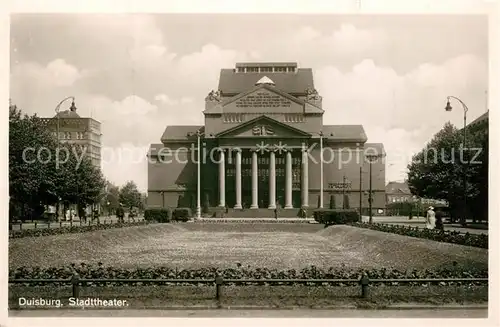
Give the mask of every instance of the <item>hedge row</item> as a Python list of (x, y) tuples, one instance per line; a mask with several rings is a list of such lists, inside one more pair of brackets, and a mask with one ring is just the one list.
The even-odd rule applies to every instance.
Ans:
[(356, 227), (366, 228), (379, 231), (391, 233), (408, 236), (427, 239), (440, 242), (450, 243), (488, 249), (488, 234), (478, 234), (462, 233), (455, 231), (443, 231), (435, 229), (431, 230), (426, 228), (422, 228), (402, 225), (393, 225), (377, 223), (363, 223), (357, 222), (349, 224)]
[(190, 208), (176, 208), (172, 210), (168, 208), (151, 208), (145, 210), (144, 216), (145, 220), (150, 221), (155, 221), (161, 223), (167, 223), (171, 221), (181, 221), (186, 222), (192, 217), (192, 213)]
[[(358, 279), (366, 272), (370, 279), (388, 279), (417, 278), (421, 279), (454, 278), (488, 278), (488, 271), (479, 269), (465, 271), (457, 267), (447, 269), (419, 271), (415, 270), (403, 271), (392, 269), (373, 269), (369, 270), (342, 268), (331, 268), (323, 269), (313, 266), (298, 270), (291, 269), (285, 270), (244, 267), (240, 265), (236, 268), (219, 269), (215, 268), (186, 269), (180, 270), (168, 267), (146, 268), (126, 268), (106, 267), (101, 263), (94, 265), (81, 264), (68, 266), (44, 268), (36, 267), (22, 267), (9, 270), (9, 279), (70, 279), (75, 272), (85, 279), (164, 279), (214, 279), (217, 274), (221, 275), (224, 279)], [(145, 282), (129, 283), (111, 282), (113, 283), (88, 283), (87, 286), (106, 285), (142, 285), (153, 284)], [(437, 282), (433, 284), (444, 285), (485, 284), (484, 282)], [(412, 281), (410, 285), (418, 285), (423, 284)], [(334, 284), (342, 286), (348, 284), (348, 282)], [(250, 282), (246, 284), (260, 284), (254, 282)]]
[(140, 221), (138, 222), (129, 222), (106, 224), (99, 224), (76, 226), (66, 226), (53, 228), (49, 228), (25, 229), (21, 230), (9, 231), (9, 238), (37, 237), (42, 236), (57, 235), (61, 234), (74, 233), (81, 233), (107, 229), (127, 227), (146, 225), (149, 222), (145, 221)]
[(346, 224), (351, 223), (358, 222), (360, 219), (359, 212), (355, 210), (349, 209), (319, 209), (314, 211), (314, 218), (317, 222), (325, 225), (325, 227), (332, 225)]
[(226, 223), (230, 224), (233, 223), (239, 223), (237, 224), (243, 223), (254, 224), (256, 223), (261, 224), (265, 223), (274, 224), (278, 223), (299, 224), (306, 224), (311, 223), (311, 220), (302, 219), (297, 218), (284, 220), (285, 219), (264, 219), (256, 218), (236, 219), (232, 219), (226, 220), (228, 219), (214, 218), (203, 218), (195, 222), (197, 223), (203, 223), (201, 224), (210, 223), (219, 223), (217, 224)]

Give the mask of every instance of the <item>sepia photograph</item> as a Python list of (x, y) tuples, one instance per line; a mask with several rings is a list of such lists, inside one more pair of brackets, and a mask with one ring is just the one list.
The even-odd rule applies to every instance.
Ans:
[(9, 137), (8, 317), (160, 317), (461, 318), (488, 318), (489, 280), (489, 92), (489, 18), (487, 14), (355, 14), (19, 13), (10, 14)]

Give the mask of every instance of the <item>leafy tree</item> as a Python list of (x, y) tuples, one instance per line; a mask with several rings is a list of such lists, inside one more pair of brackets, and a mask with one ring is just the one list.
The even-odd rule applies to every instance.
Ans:
[(126, 207), (130, 209), (134, 207), (140, 207), (141, 200), (141, 196), (140, 192), (139, 192), (136, 184), (132, 181), (128, 181), (120, 190), (119, 197), (119, 201)]
[[(440, 199), (448, 201), (452, 215), (466, 217), (466, 210), (470, 213), (471, 209), (478, 210), (482, 200), (484, 209), (484, 198), (487, 198), (487, 150), (488, 146), (487, 135), (472, 133), (468, 135), (467, 148), (480, 147), (484, 149), (479, 160), (484, 160), (483, 163), (474, 165), (470, 162), (474, 155), (473, 151), (462, 149), (463, 137), (463, 130), (459, 131), (448, 122), (433, 138), (422, 151), (416, 154), (408, 166), (408, 184), (413, 194), (423, 198)], [(467, 181), (467, 209), (464, 205), (464, 175)], [(475, 220), (477, 214), (475, 211), (472, 216)]]
[(103, 178), (100, 170), (92, 166), (90, 159), (85, 155), (81, 161), (77, 159), (82, 157), (82, 152), (78, 147), (66, 144), (58, 144), (56, 139), (40, 118), (35, 115), (31, 116), (25, 115), (14, 105), (10, 105), (9, 110), (9, 177), (11, 218), (17, 217), (26, 218), (27, 216), (40, 215), (44, 210), (43, 206), (57, 204), (61, 201), (66, 204), (75, 203), (85, 205), (95, 203), (96, 198), (103, 186)]
[(119, 206), (120, 202), (119, 201), (119, 193), (120, 195), (119, 187), (108, 181), (106, 183), (106, 187), (105, 191), (101, 200), (101, 207), (104, 209), (109, 213), (116, 211), (116, 210)]
[[(53, 136), (47, 129), (39, 117), (25, 115), (14, 105), (9, 105), (9, 190), (11, 207), (10, 218), (19, 217), (23, 219), (29, 216), (33, 219), (33, 213), (43, 211), (39, 208), (44, 204), (54, 203), (57, 198), (56, 194), (54, 177), (57, 173), (50, 157), (56, 146), (56, 142)], [(37, 153), (42, 155), (38, 157), (44, 161), (37, 159)], [(49, 149), (44, 151), (40, 152), (41, 149)]]
[[(58, 163), (56, 167), (57, 171), (55, 178), (57, 182), (55, 188), (57, 193), (64, 204), (66, 210), (69, 203), (77, 204), (79, 217), (84, 212), (84, 208), (91, 204), (95, 204), (99, 202), (99, 197), (105, 185), (105, 181), (100, 170), (92, 165), (90, 158), (84, 154), (85, 149), (76, 145), (66, 144), (61, 144), (59, 147), (61, 155)], [(69, 155), (66, 157), (66, 152)]]

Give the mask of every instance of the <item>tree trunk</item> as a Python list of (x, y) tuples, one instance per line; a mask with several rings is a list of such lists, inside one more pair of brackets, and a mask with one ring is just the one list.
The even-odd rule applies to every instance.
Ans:
[(56, 203), (56, 211), (55, 215), (56, 221), (57, 221), (61, 220), (59, 219), (60, 211), (60, 203), (58, 200)]

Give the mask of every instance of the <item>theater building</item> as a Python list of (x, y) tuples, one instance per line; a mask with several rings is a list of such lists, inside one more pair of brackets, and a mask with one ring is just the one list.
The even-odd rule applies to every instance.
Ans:
[[(200, 146), (200, 190), (201, 206), (205, 212), (224, 207), (234, 216), (265, 215), (279, 207), (281, 215), (295, 216), (299, 208), (336, 207), (359, 208), (360, 202), (364, 208), (368, 208), (369, 166), (367, 158), (384, 154), (383, 144), (367, 143), (368, 139), (362, 125), (323, 125), (323, 113), (334, 108), (322, 108), (322, 98), (314, 86), (312, 68), (298, 68), (297, 63), (237, 63), (235, 68), (221, 69), (218, 87), (205, 97), (204, 126), (167, 126), (158, 144), (152, 144), (148, 153), (148, 207), (197, 207), (198, 139)], [(385, 208), (385, 161), (381, 158), (372, 162), (373, 209)], [(320, 157), (323, 149), (323, 165)]]

